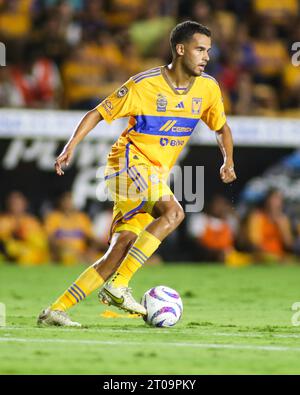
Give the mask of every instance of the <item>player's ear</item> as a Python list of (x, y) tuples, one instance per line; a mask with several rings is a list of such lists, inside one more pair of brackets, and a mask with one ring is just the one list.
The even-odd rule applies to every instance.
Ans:
[(182, 56), (184, 53), (184, 44), (177, 44), (176, 47), (176, 51), (179, 56)]

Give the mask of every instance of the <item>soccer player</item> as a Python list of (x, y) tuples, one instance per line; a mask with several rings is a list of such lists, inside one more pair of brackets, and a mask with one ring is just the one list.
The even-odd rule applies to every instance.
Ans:
[(112, 148), (108, 158), (105, 178), (114, 200), (113, 220), (109, 248), (105, 255), (82, 273), (78, 279), (49, 307), (40, 314), (37, 323), (48, 325), (81, 326), (69, 318), (66, 311), (93, 291), (101, 287), (99, 296), (102, 301), (130, 312), (145, 315), (146, 309), (133, 298), (128, 284), (135, 273), (157, 249), (162, 241), (177, 228), (184, 218), (184, 211), (166, 183), (166, 177), (189, 138), (200, 118), (216, 133), (217, 141), (224, 158), (224, 162), (220, 169), (221, 180), (226, 184), (236, 180), (233, 158), (233, 145), (231, 131), (227, 124), (219, 85), (214, 78), (203, 72), (208, 61), (211, 44), (211, 33), (209, 29), (193, 21), (187, 21), (177, 25), (171, 32), (170, 41), (173, 57), (171, 64), (146, 71), (132, 77), (123, 86), (100, 103), (97, 107), (86, 114), (56, 160), (55, 167), (58, 175), (64, 175), (63, 166), (68, 166), (76, 145), (102, 120), (109, 122), (121, 117), (129, 117), (128, 125)]

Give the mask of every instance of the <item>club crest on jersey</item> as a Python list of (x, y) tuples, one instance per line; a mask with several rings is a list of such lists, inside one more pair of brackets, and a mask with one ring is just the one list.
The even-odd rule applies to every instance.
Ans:
[(120, 98), (124, 97), (128, 92), (128, 88), (126, 86), (122, 86), (118, 91), (117, 93), (117, 97)]
[(168, 103), (167, 100), (167, 99), (164, 95), (160, 94), (158, 94), (157, 101), (156, 100), (157, 108), (157, 112), (166, 112), (166, 108)]
[(196, 115), (200, 115), (202, 103), (202, 98), (193, 98), (192, 101), (192, 114)]

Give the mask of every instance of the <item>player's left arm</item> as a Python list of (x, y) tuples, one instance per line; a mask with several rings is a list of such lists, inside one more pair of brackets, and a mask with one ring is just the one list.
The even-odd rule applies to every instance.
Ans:
[(234, 168), (233, 153), (233, 142), (231, 130), (226, 121), (220, 130), (216, 130), (216, 137), (218, 144), (223, 156), (224, 162), (220, 169), (220, 174), (221, 180), (225, 183), (230, 183), (237, 179)]

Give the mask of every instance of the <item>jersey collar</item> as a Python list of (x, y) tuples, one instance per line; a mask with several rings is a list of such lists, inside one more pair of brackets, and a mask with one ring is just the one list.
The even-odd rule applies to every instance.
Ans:
[(192, 77), (189, 84), (185, 90), (177, 90), (170, 80), (166, 72), (166, 66), (161, 66), (161, 73), (164, 79), (168, 85), (174, 93), (181, 96), (187, 94), (191, 89), (195, 81), (195, 77)]

